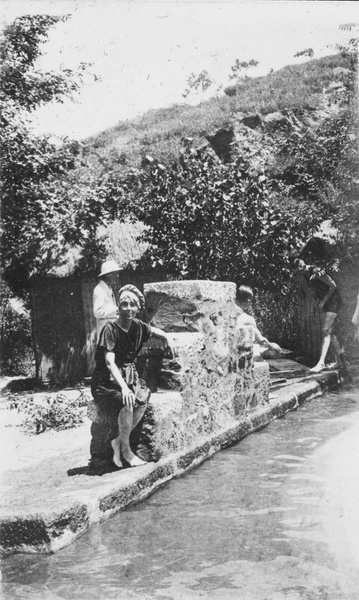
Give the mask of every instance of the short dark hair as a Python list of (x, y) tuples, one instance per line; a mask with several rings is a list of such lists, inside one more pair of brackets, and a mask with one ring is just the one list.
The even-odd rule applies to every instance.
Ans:
[(238, 288), (236, 297), (239, 302), (247, 301), (248, 300), (252, 300), (254, 295), (253, 291), (251, 287), (244, 285), (242, 285)]
[(298, 258), (303, 258), (305, 261), (310, 255), (315, 260), (328, 260), (332, 257), (333, 251), (330, 247), (330, 245), (327, 241), (319, 237), (315, 236), (310, 238), (300, 253)]

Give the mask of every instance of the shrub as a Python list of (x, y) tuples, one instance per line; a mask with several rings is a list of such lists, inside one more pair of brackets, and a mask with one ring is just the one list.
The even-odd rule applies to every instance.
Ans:
[(31, 321), (30, 314), (26, 311), (19, 312), (14, 308), (13, 303), (15, 299), (4, 282), (1, 282), (1, 300), (0, 323), (1, 332), (0, 349), (0, 367), (2, 375), (19, 375), (34, 376), (34, 357), (32, 345), (31, 326)]
[(23, 416), (23, 425), (28, 432), (38, 434), (43, 432), (48, 429), (61, 430), (73, 428), (83, 423), (85, 414), (85, 407), (88, 400), (85, 394), (84, 390), (80, 390), (77, 398), (71, 400), (65, 395), (60, 393), (54, 397), (50, 394), (45, 396), (41, 402), (35, 402), (34, 396), (29, 396), (22, 399), (13, 399), (10, 403), (9, 408), (18, 410)]
[(254, 314), (258, 326), (261, 332), (271, 341), (278, 343), (282, 347), (294, 351), (300, 347), (299, 342), (300, 338), (299, 334), (301, 325), (298, 312), (299, 308), (298, 303), (298, 282), (296, 278), (291, 283), (286, 296), (277, 296), (270, 292), (261, 290), (256, 293), (254, 307)]
[(86, 152), (98, 171), (103, 171), (102, 160), (107, 158), (106, 169), (117, 168), (121, 169), (121, 165), (115, 164), (111, 157), (111, 149), (115, 148), (120, 152), (126, 152), (128, 165), (139, 166), (143, 152), (153, 155), (166, 165), (178, 159), (181, 152), (181, 139), (184, 135), (193, 137), (195, 142), (203, 141), (203, 136), (221, 127), (225, 127), (237, 120), (238, 115), (252, 113), (266, 114), (280, 110), (293, 110), (297, 112), (318, 107), (321, 103), (323, 88), (328, 86), (333, 80), (333, 71), (337, 68), (350, 68), (350, 60), (346, 57), (338, 54), (309, 61), (303, 64), (291, 65), (265, 76), (242, 80), (238, 85), (226, 88), (225, 95), (215, 96), (195, 106), (186, 104), (174, 105), (166, 108), (151, 110), (135, 119), (119, 123), (114, 127), (87, 140)]
[(178, 165), (168, 168), (148, 156), (148, 170), (137, 209), (137, 217), (151, 227), (149, 238), (154, 263), (164, 264), (167, 271), (184, 278), (191, 279), (195, 278), (233, 281), (285, 294), (292, 275), (291, 257), (316, 226), (316, 222), (320, 217), (313, 208), (310, 216), (304, 211), (300, 214), (294, 209), (277, 205), (271, 193), (271, 184), (261, 164), (253, 166), (248, 156), (239, 156), (232, 163), (223, 164), (206, 148), (195, 150), (189, 141)]

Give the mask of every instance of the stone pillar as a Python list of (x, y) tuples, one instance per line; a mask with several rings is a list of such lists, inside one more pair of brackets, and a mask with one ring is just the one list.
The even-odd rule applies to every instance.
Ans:
[(268, 368), (260, 369), (260, 385), (256, 380), (252, 357), (253, 341), (248, 331), (235, 327), (238, 310), (235, 303), (236, 286), (233, 282), (195, 281), (154, 282), (144, 286), (146, 301), (146, 310), (149, 323), (169, 333), (176, 351), (174, 358), (163, 358), (158, 362), (157, 383), (157, 393), (153, 394), (143, 430), (143, 437), (155, 460), (169, 454), (194, 445), (199, 440), (230, 426), (261, 403), (268, 400)]

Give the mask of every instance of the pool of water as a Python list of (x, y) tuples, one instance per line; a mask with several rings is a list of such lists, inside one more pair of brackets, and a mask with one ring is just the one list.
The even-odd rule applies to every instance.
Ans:
[(350, 529), (359, 522), (348, 520), (348, 506), (344, 511), (340, 493), (337, 499), (336, 484), (341, 480), (341, 490), (351, 479), (336, 457), (355, 470), (358, 447), (348, 442), (356, 426), (359, 434), (359, 387), (331, 393), (311, 401), (225, 451), (218, 453), (200, 467), (179, 479), (173, 480), (147, 500), (123, 511), (104, 523), (94, 527), (73, 544), (52, 556), (17, 555), (2, 561), (2, 592), (5, 599), (87, 600), (94, 599), (139, 600), (167, 599), (186, 600), (354, 600), (359, 599), (359, 570), (344, 537), (342, 524), (344, 520)]

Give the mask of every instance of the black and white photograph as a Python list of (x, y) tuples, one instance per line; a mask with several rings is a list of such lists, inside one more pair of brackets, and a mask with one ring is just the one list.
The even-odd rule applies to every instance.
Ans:
[(356, 1), (297, 0), (0, 0), (0, 183), (1, 203), (0, 322), (0, 596), (5, 600), (359, 600), (359, 106), (358, 63), (359, 9)]

